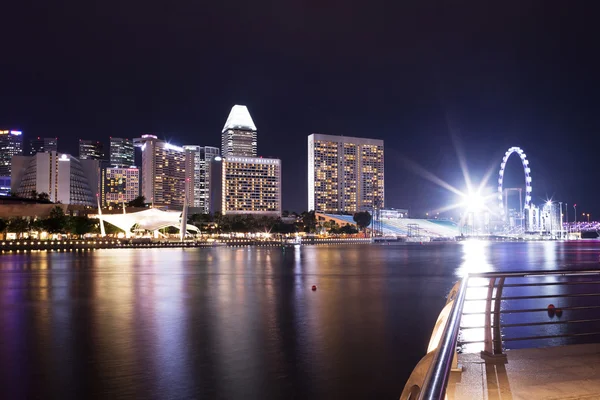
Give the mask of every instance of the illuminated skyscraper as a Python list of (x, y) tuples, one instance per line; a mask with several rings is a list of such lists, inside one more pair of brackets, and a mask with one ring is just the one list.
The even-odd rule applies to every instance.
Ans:
[(57, 144), (58, 138), (45, 138), (37, 137), (30, 140), (30, 150), (29, 155), (35, 155), (36, 153), (53, 151), (57, 151)]
[(20, 155), (22, 154), (22, 132), (14, 130), (0, 130), (0, 176), (7, 177), (11, 177), (11, 161), (13, 156)]
[(145, 197), (146, 201), (158, 206), (168, 206), (178, 208), (183, 207), (184, 203), (185, 189), (185, 152), (183, 148), (160, 140), (155, 135), (142, 135), (141, 138), (134, 139), (134, 145), (141, 148), (142, 154), (142, 163), (141, 174), (142, 184), (141, 195)]
[(122, 167), (103, 168), (102, 185), (102, 203), (108, 205), (118, 203), (127, 203), (139, 196), (139, 170), (135, 167), (130, 167), (126, 168)]
[(96, 205), (96, 197), (98, 193), (100, 180), (100, 166), (98, 160), (81, 160), (66, 154), (61, 154), (54, 151), (40, 152), (33, 156), (14, 156), (13, 161), (13, 168), (11, 180), (11, 191), (21, 197), (29, 197), (33, 191), (40, 193), (47, 193), (50, 201), (71, 204), (92, 206)]
[(238, 156), (257, 157), (257, 130), (246, 106), (242, 105), (234, 105), (223, 128), (222, 135), (222, 146), (221, 151), (223, 157), (234, 156)]
[(79, 139), (79, 159), (82, 160), (90, 159), (95, 160), (100, 160), (104, 158), (104, 151), (103, 144), (99, 141), (93, 140), (89, 140)]
[(218, 211), (225, 215), (230, 214), (252, 214), (281, 216), (281, 160), (277, 159), (249, 157), (241, 157), (231, 156), (226, 158), (216, 157), (211, 165), (211, 212)]
[(200, 212), (205, 213), (210, 213), (210, 172), (211, 162), (215, 156), (219, 156), (219, 149), (215, 147), (189, 145), (183, 147), (186, 153), (185, 173), (187, 185), (187, 196), (188, 206), (193, 207), (200, 208)]
[(124, 138), (120, 138), (110, 137), (110, 165), (113, 167), (130, 167), (135, 164), (134, 151), (134, 147), (133, 143), (131, 139)]
[(308, 136), (308, 209), (320, 212), (346, 212), (371, 211), (375, 208), (384, 208), (384, 144), (382, 140), (315, 134)]

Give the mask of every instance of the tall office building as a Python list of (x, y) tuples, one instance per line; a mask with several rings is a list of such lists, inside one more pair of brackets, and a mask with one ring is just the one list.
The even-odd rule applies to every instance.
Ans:
[(101, 186), (102, 190), (102, 204), (109, 205), (114, 204), (127, 203), (133, 200), (139, 196), (139, 170), (135, 167), (111, 167), (102, 169), (102, 182)]
[(224, 158), (218, 157), (214, 158), (211, 168), (211, 212), (220, 211), (223, 215), (232, 214), (252, 214), (281, 216), (281, 160), (277, 159), (249, 157), (241, 157), (231, 156)]
[(185, 152), (183, 148), (160, 140), (155, 136), (145, 134), (140, 138), (134, 139), (134, 145), (141, 148), (142, 154), (142, 163), (141, 174), (142, 184), (141, 195), (145, 197), (146, 201), (158, 206), (168, 206), (178, 208), (183, 207), (184, 203), (185, 189)]
[(54, 151), (58, 151), (57, 146), (58, 138), (45, 138), (37, 137), (30, 140), (30, 148), (29, 155), (32, 156), (38, 153), (45, 152)]
[(257, 157), (257, 130), (246, 106), (242, 105), (234, 105), (227, 119), (222, 132), (222, 146), (221, 151), (223, 157), (234, 156), (238, 156)]
[(14, 130), (0, 130), (0, 176), (7, 177), (11, 177), (11, 161), (13, 156), (22, 155), (22, 132)]
[(100, 160), (104, 158), (104, 151), (103, 144), (99, 141), (93, 140), (89, 140), (79, 139), (79, 159), (82, 160), (90, 159), (95, 160)]
[(38, 153), (33, 156), (14, 156), (13, 161), (13, 167), (11, 179), (11, 191), (21, 197), (29, 197), (33, 191), (40, 193), (47, 193), (51, 202), (60, 202), (64, 204), (72, 204), (92, 206), (96, 206), (96, 197), (99, 191), (100, 175), (99, 160), (80, 160), (71, 156), (52, 151), (48, 152)]
[(123, 138), (118, 138), (110, 137), (110, 163), (112, 167), (130, 167), (135, 165), (134, 148), (133, 143), (131, 139)]
[(210, 213), (210, 170), (211, 162), (215, 157), (219, 156), (219, 149), (215, 147), (187, 145), (183, 147), (186, 153), (185, 169), (187, 197), (188, 206), (198, 208), (201, 213)]
[(308, 137), (308, 209), (320, 212), (346, 212), (371, 211), (375, 208), (384, 208), (384, 142), (381, 140), (317, 134), (313, 134)]

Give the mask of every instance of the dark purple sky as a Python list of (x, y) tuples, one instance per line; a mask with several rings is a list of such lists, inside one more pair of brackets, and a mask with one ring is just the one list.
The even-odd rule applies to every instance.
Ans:
[(592, 2), (526, 1), (500, 1), (495, 8), (483, 1), (380, 2), (318, 1), (186, 1), (168, 2), (148, 1), (77, 1), (39, 2), (37, 8), (17, 0), (1, 6), (0, 127), (22, 129), (27, 136), (59, 136), (60, 150), (76, 153), (77, 138), (135, 137), (142, 132), (162, 132), (175, 143), (219, 146), (220, 132), (232, 104), (247, 104), (259, 131), (259, 154), (283, 159), (284, 209), (305, 210), (307, 201), (306, 143), (309, 133), (339, 134), (385, 139), (386, 149), (386, 205), (424, 211), (446, 204), (452, 197), (405, 166), (408, 158), (461, 189), (464, 185), (450, 136), (451, 130), (459, 139), (475, 180), (494, 164), (498, 169), (503, 152), (510, 146), (522, 146), (530, 160), (536, 202), (551, 196), (600, 216), (598, 181), (600, 62), (596, 11)]

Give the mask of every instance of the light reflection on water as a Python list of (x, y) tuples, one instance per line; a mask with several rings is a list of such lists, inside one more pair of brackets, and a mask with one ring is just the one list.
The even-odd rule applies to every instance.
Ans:
[[(410, 372), (424, 354), (437, 316), (453, 283), (466, 272), (530, 269), (589, 268), (597, 263), (600, 248), (594, 243), (501, 243), (467, 242), (463, 243), (398, 246), (348, 246), (280, 248), (239, 248), (112, 250), (84, 253), (54, 253), (6, 254), (0, 257), (0, 389), (16, 398), (82, 398), (96, 397), (157, 398), (397, 398)], [(482, 299), (488, 293), (485, 288), (467, 295)], [(316, 293), (309, 289), (317, 284)]]

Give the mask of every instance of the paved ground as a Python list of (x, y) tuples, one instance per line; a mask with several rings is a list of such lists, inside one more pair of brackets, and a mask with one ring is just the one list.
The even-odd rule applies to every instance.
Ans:
[(574, 345), (546, 348), (507, 351), (507, 364), (486, 364), (478, 354), (459, 354), (459, 362), (463, 367), (463, 373), (453, 373), (447, 390), (447, 399), (452, 400), (475, 399), (506, 400), (559, 399), (563, 400), (582, 399), (600, 399), (600, 344), (589, 344), (585, 345)]

